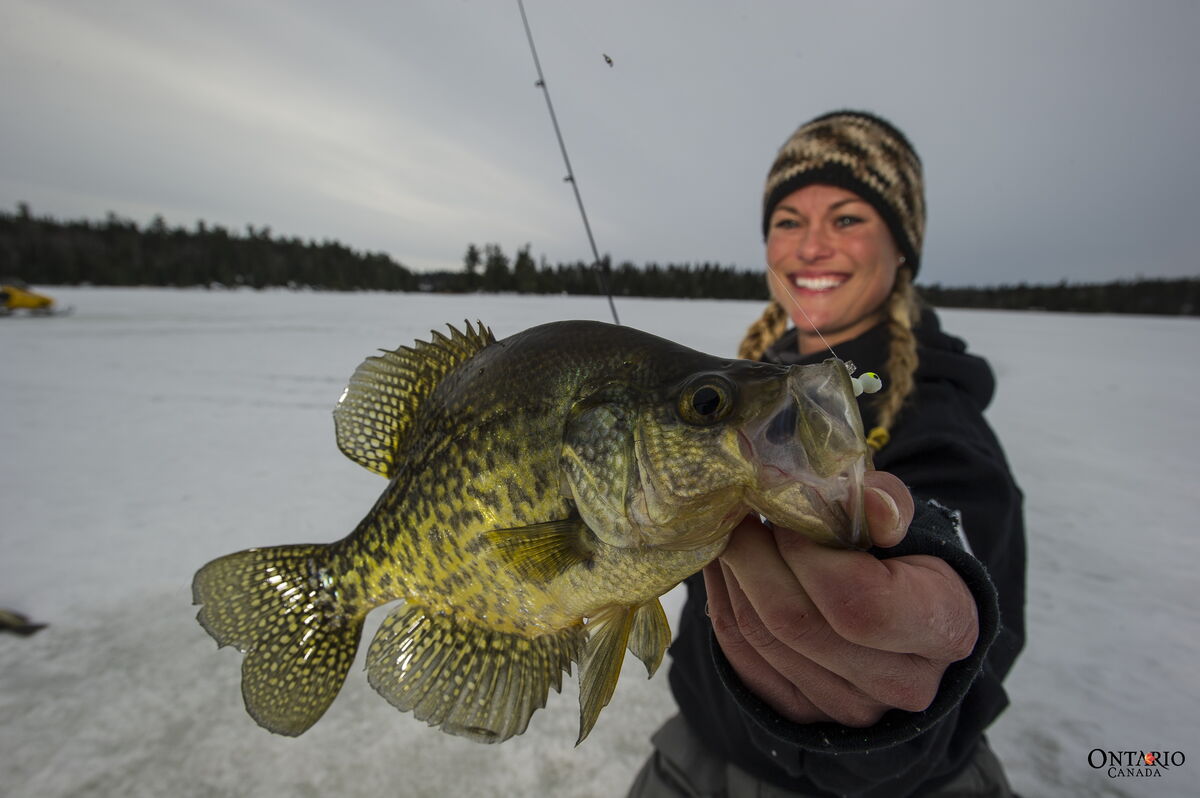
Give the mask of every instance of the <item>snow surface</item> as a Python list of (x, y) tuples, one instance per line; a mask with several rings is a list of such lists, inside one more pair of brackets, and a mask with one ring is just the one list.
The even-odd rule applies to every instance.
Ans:
[[(0, 634), (0, 792), (7, 796), (442, 795), (621, 796), (650, 748), (646, 739), (674, 709), (663, 673), (648, 682), (634, 658), (590, 738), (576, 750), (576, 680), (534, 717), (526, 735), (497, 746), (479, 745), (440, 733), (390, 707), (371, 690), (358, 666), (327, 715), (300, 739), (280, 738), (257, 727), (241, 708), (238, 653), (217, 648), (194, 620), (189, 583), (196, 568), (216, 556), (253, 545), (331, 540), (344, 536), (368, 509), (385, 484), (337, 453), (329, 414), (353, 368), (378, 348), (405, 344), (447, 324), (482, 318), (501, 337), (547, 320), (608, 317), (605, 302), (591, 298), (83, 289), (50, 291), (77, 312), (57, 319), (0, 319), (0, 605), (51, 625), (30, 639)], [(943, 323), (991, 360), (1001, 387), (990, 414), (1026, 494), (1030, 550), (1029, 645), (1008, 682), (1014, 702), (990, 733), (1017, 789), (1028, 795), (1191, 795), (1200, 765), (1200, 616), (1197, 611), (1197, 464), (1200, 321), (1185, 319), (944, 310)], [(730, 354), (758, 303), (620, 299), (621, 321), (716, 354)], [(1182, 768), (1154, 780), (1111, 779), (1086, 764), (1091, 749), (1182, 750), (1192, 759)]]

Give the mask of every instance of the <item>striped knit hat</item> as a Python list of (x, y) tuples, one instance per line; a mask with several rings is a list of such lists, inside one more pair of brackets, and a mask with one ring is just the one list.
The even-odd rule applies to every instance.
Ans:
[(768, 174), (764, 195), (763, 234), (767, 235), (770, 217), (776, 205), (794, 191), (811, 184), (833, 185), (852, 191), (874, 207), (888, 226), (898, 248), (915, 275), (918, 267), (925, 223), (925, 206), (921, 161), (903, 133), (884, 120), (867, 112), (842, 110), (822, 115), (800, 127), (781, 148)]

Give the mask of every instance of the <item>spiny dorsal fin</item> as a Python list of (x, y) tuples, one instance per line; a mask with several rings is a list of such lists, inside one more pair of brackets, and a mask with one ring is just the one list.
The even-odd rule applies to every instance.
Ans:
[(663, 657), (672, 640), (670, 627), (660, 601), (655, 598), (638, 608), (635, 613), (628, 643), (628, 650), (639, 658), (647, 668), (648, 676), (652, 678), (661, 663)]
[(590, 532), (579, 518), (487, 532), (486, 537), (496, 549), (501, 559), (523, 578), (532, 582), (547, 583), (574, 565), (591, 562), (594, 552)]
[(411, 347), (403, 347), (368, 358), (358, 367), (334, 410), (335, 430), (338, 447), (347, 457), (374, 472), (390, 478), (395, 472), (396, 453), (407, 436), (418, 408), (445, 375), (495, 341), (491, 331), (480, 323), (473, 326), (467, 321), (464, 334), (450, 325), (450, 338), (434, 330), (430, 342), (418, 341)]
[(532, 713), (545, 705), (550, 687), (559, 692), (562, 672), (570, 673), (571, 662), (579, 659), (585, 634), (581, 624), (531, 639), (490, 629), (443, 613), (430, 612), (415, 604), (396, 609), (383, 623), (370, 646), (367, 657), (368, 678), (371, 685), (393, 705), (446, 732), (486, 743), (500, 742), (525, 731)]

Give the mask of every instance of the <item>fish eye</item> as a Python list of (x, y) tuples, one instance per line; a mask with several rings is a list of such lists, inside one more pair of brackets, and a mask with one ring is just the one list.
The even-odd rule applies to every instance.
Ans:
[(733, 386), (728, 380), (716, 375), (709, 374), (699, 376), (686, 385), (680, 395), (678, 403), (678, 410), (681, 417), (687, 423), (701, 426), (713, 424), (725, 417), (733, 407), (734, 393)]
[(699, 414), (703, 416), (713, 415), (720, 406), (721, 396), (719, 392), (711, 386), (706, 385), (698, 389), (692, 396), (692, 407)]

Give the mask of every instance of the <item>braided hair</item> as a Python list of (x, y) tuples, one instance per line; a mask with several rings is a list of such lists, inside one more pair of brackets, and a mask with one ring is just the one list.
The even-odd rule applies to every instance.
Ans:
[[(887, 324), (890, 335), (889, 349), (885, 369), (889, 379), (885, 389), (871, 399), (876, 408), (877, 424), (867, 433), (867, 442), (877, 451), (890, 440), (890, 432), (908, 399), (915, 389), (915, 374), (919, 363), (916, 338), (913, 329), (920, 317), (921, 300), (912, 280), (912, 270), (905, 265), (898, 269), (893, 287), (885, 303)], [(738, 356), (743, 359), (760, 360), (771, 345), (781, 338), (788, 328), (789, 315), (777, 300), (771, 300), (759, 318), (751, 324), (738, 348)]]

